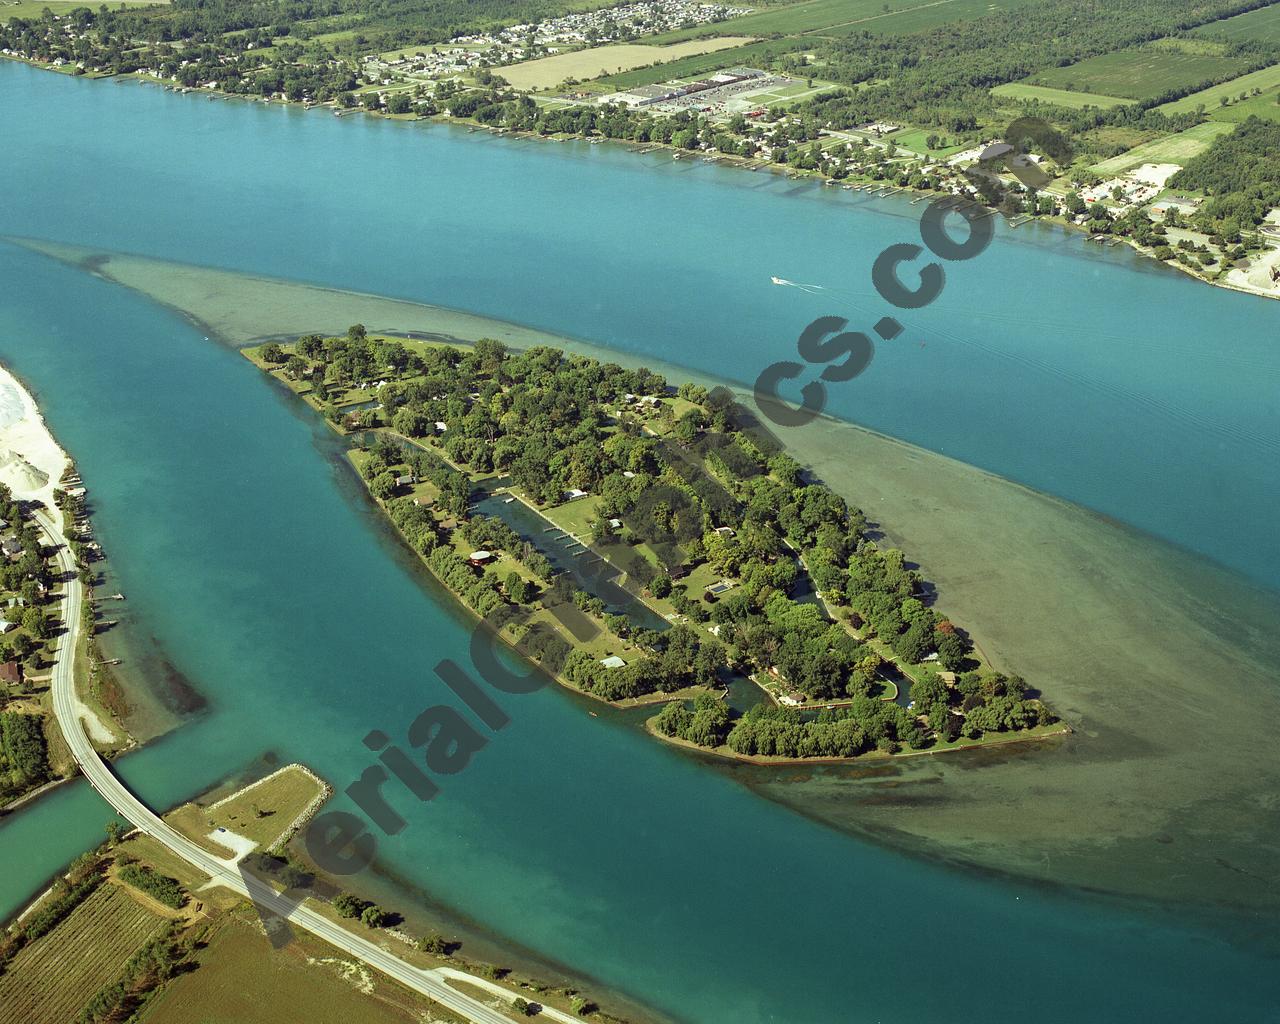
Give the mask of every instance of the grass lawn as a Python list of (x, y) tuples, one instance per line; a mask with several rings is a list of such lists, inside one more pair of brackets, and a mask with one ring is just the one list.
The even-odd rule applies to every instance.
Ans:
[(497, 71), (516, 88), (525, 90), (548, 89), (558, 85), (567, 78), (585, 79), (624, 72), (640, 67), (737, 47), (752, 41), (749, 36), (693, 40), (664, 47), (635, 44), (617, 44), (557, 54), (503, 67)]
[(1101, 175), (1113, 175), (1122, 173), (1146, 163), (1173, 163), (1184, 165), (1186, 161), (1208, 149), (1215, 138), (1234, 130), (1234, 125), (1229, 123), (1206, 122), (1181, 133), (1174, 134), (1136, 147), (1125, 153), (1094, 165), (1093, 170)]
[(943, 159), (968, 148), (964, 143), (932, 149), (927, 147), (926, 140), (931, 135), (936, 135), (942, 138), (947, 138), (947, 134), (936, 129), (916, 128), (906, 128), (898, 132), (890, 134), (887, 138), (898, 145), (913, 152), (923, 154), (935, 159)]
[(1015, 82), (995, 87), (990, 91), (993, 96), (1023, 100), (1036, 100), (1073, 109), (1081, 109), (1090, 106), (1106, 109), (1131, 101), (1122, 98), (1041, 86), (1023, 82)]
[(1184, 88), (1230, 77), (1243, 66), (1239, 59), (1209, 54), (1181, 52), (1150, 45), (1104, 54), (1067, 67), (1048, 69), (1032, 77), (1031, 83), (1074, 92), (1085, 92), (1134, 100), (1152, 99), (1176, 88)]
[(255, 841), (263, 849), (271, 848), (299, 815), (324, 793), (324, 788), (311, 774), (298, 765), (289, 765), (282, 770), (205, 809), (205, 816), (212, 828), (221, 827)]
[(1192, 30), (1193, 35), (1225, 40), (1232, 43), (1253, 41), (1275, 43), (1280, 42), (1280, 3), (1272, 5), (1200, 26)]
[(206, 947), (198, 953), (199, 967), (180, 975), (159, 994), (146, 1016), (147, 1024), (275, 1024), (282, 1021), (350, 1021), (362, 1024), (413, 1024), (425, 1020), (453, 1022), (460, 1020), (448, 1010), (401, 987), (302, 930), (294, 928), (295, 940), (277, 951), (251, 920), (229, 915), (209, 936)]
[[(1157, 110), (1165, 114), (1172, 114), (1195, 111), (1202, 106), (1209, 117), (1220, 111), (1224, 112), (1230, 108), (1223, 108), (1220, 101), (1224, 98), (1236, 102), (1241, 93), (1251, 93), (1256, 88), (1265, 92), (1280, 87), (1280, 63), (1191, 94), (1178, 100), (1159, 106)], [(1275, 103), (1274, 97), (1270, 102)]]
[(117, 978), (126, 961), (163, 926), (165, 919), (148, 909), (119, 886), (105, 881), (52, 931), (21, 950), (0, 977), (0, 1019), (25, 1024), (66, 1024), (77, 1019), (79, 1012), (98, 991)]

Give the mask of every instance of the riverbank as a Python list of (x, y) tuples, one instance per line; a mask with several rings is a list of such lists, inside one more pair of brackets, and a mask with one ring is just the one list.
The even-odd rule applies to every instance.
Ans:
[[(65, 531), (70, 526), (67, 513), (57, 499), (72, 468), (71, 461), (52, 436), (32, 395), (6, 367), (0, 365), (0, 480), (9, 490), (15, 500), (28, 506), (40, 508)], [(102, 748), (117, 751), (131, 746), (132, 740), (124, 726), (90, 691), (89, 676), (91, 671), (87, 646), (80, 644), (74, 654), (77, 670), (77, 691), (74, 696), (77, 714), (93, 741)], [(50, 711), (46, 696), (39, 700), (52, 760), (63, 762), (65, 744)], [(60, 774), (73, 773), (74, 765), (58, 763)], [(31, 794), (25, 794), (10, 810), (29, 801)], [(18, 612), (9, 611), (9, 616), (18, 619)]]
[[(628, 152), (669, 154), (676, 160), (707, 163), (753, 172), (763, 171), (786, 179), (865, 192), (908, 195), (935, 200), (948, 198), (984, 205), (967, 191), (968, 181), (956, 175), (941, 189), (920, 189), (852, 172), (845, 179), (829, 179), (819, 170), (799, 169), (761, 157), (682, 149), (670, 143), (608, 138), (604, 136), (557, 133), (543, 134), (519, 129), (499, 128), (469, 118), (446, 115), (394, 114), (381, 109), (373, 110), (361, 107), (342, 108), (334, 101), (320, 105), (309, 101), (259, 97), (205, 88), (183, 88), (137, 72), (120, 75), (93, 74), (86, 77), (154, 87), (189, 97), (330, 113), (337, 116), (360, 115), (376, 120), (446, 126), (518, 140), (551, 143), (581, 142), (592, 145), (604, 143), (625, 147)], [(1106, 240), (1123, 243), (1142, 258), (1169, 267), (1207, 285), (1264, 298), (1280, 299), (1280, 289), (1265, 276), (1268, 267), (1280, 264), (1280, 248), (1259, 256), (1245, 271), (1237, 268), (1213, 276), (1173, 259), (1159, 260), (1154, 249), (1124, 235), (1105, 235)], [(1080, 236), (1090, 231), (1064, 214), (1018, 214), (1005, 220), (1012, 228), (1037, 223)], [(11, 55), (8, 59), (42, 70), (71, 75), (68, 69)], [(1000, 214), (997, 209), (983, 205), (990, 217)], [(1006, 176), (1007, 185), (1018, 186), (1016, 178)], [(1061, 198), (1062, 191), (1046, 190), (1046, 194)], [(871, 145), (883, 148), (877, 140)]]

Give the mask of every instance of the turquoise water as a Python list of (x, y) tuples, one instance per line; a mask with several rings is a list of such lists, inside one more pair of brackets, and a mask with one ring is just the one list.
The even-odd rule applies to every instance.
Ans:
[[(95, 245), (436, 301), (545, 326), (749, 380), (816, 314), (842, 312), (862, 324), (883, 313), (866, 283), (873, 253), (913, 232), (909, 206), (863, 217), (844, 201), (774, 180), (695, 167), (655, 170), (605, 146), (575, 153), (434, 129), (173, 96), (154, 90), (81, 81), (0, 65), (0, 119), (10, 157), (0, 167), (0, 232)], [(685, 1020), (714, 1022), (981, 1019), (1109, 1019), (1271, 1019), (1278, 1001), (1272, 961), (1134, 911), (937, 868), (811, 824), (644, 737), (633, 725), (592, 718), (556, 689), (501, 700), (513, 720), (426, 809), (396, 802), (410, 826), (380, 847), (385, 864), (496, 931)], [(423, 707), (452, 698), (428, 668), (446, 656), (467, 664), (467, 624), (429, 584), (405, 570), (320, 425), (273, 390), (245, 360), (138, 296), (12, 246), (0, 245), (0, 357), (34, 387), (51, 427), (82, 468), (130, 612), (210, 702), (186, 727), (122, 762), (122, 775), (153, 805), (173, 804), (268, 751), (305, 761), (340, 787), (369, 764), (359, 739), (375, 726), (398, 738)], [(832, 392), (838, 412), (1107, 511), (1274, 582), (1280, 578), (1280, 548), (1256, 510), (1275, 504), (1275, 305), (1189, 286), (1070, 241), (1011, 237), (953, 275), (946, 294), (848, 390)], [(0, 910), (12, 908), (100, 831), (107, 811), (84, 787), (71, 787), (0, 825)], [(770, 274), (827, 286), (831, 299), (768, 285)], [(1201, 338), (1227, 354), (1208, 358)]]

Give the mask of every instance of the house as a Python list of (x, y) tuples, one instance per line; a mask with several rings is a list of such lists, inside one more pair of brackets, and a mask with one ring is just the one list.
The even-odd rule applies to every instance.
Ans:
[(15, 559), (21, 556), (24, 550), (22, 544), (15, 538), (8, 538), (0, 546), (0, 552), (11, 559)]
[(616, 518), (612, 518), (607, 521), (611, 529), (618, 529), (622, 528), (623, 524), (622, 520)]
[(435, 421), (435, 428), (437, 433), (443, 433), (447, 431), (447, 424), (443, 421)]
[(23, 669), (21, 663), (15, 660), (0, 663), (0, 684), (16, 686), (21, 686), (23, 679)]
[(626, 663), (621, 657), (615, 655), (601, 659), (601, 663), (605, 668), (615, 669), (625, 667)]
[(473, 566), (481, 567), (491, 562), (495, 559), (494, 554), (484, 549), (473, 551), (468, 558), (468, 562)]
[(723, 526), (715, 528), (714, 532), (722, 536), (729, 537), (735, 537), (735, 532), (733, 528), (726, 526)]
[(589, 496), (586, 491), (576, 488), (571, 488), (564, 492), (564, 499), (567, 501), (577, 500)]
[(6, 633), (16, 628), (16, 624), (9, 621), (3, 618), (0, 618), (0, 634)]
[(627, 479), (631, 479), (635, 478), (636, 474), (634, 472), (627, 470), (622, 473), (623, 477)]

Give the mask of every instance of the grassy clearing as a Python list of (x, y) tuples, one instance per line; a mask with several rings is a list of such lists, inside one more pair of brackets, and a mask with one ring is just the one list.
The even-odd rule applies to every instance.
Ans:
[(1214, 139), (1235, 129), (1231, 123), (1206, 122), (1181, 133), (1174, 134), (1139, 146), (1125, 153), (1094, 165), (1093, 170), (1101, 175), (1116, 175), (1146, 163), (1168, 163), (1185, 164), (1187, 160), (1207, 150)]
[(1030, 81), (1034, 84), (1076, 92), (1086, 92), (1135, 100), (1153, 99), (1175, 89), (1182, 89), (1229, 77), (1239, 72), (1243, 65), (1239, 59), (1200, 53), (1179, 52), (1152, 46), (1110, 52), (1067, 67), (1049, 69), (1034, 76)]
[(27, 1024), (63, 1024), (75, 1020), (88, 1001), (103, 987), (116, 979), (128, 959), (166, 922), (116, 884), (103, 883), (54, 930), (20, 951), (0, 978), (0, 1021)]
[(299, 815), (324, 793), (324, 789), (311, 774), (298, 765), (289, 765), (279, 772), (236, 793), (226, 801), (206, 809), (205, 816), (212, 828), (224, 828), (257, 842), (262, 849), (268, 849), (276, 843)]
[(1124, 104), (1131, 101), (1117, 97), (1041, 86), (1023, 82), (1016, 82), (995, 87), (991, 91), (992, 96), (1022, 100), (1036, 100), (1072, 109), (1081, 109), (1091, 106), (1105, 109)]
[(617, 44), (558, 54), (504, 67), (498, 72), (516, 88), (528, 90), (552, 88), (568, 78), (585, 79), (623, 72), (645, 66), (737, 47), (752, 42), (751, 37), (733, 37), (693, 40), (664, 47), (634, 44)]
[(1211, 115), (1222, 108), (1222, 99), (1237, 100), (1241, 93), (1250, 93), (1255, 89), (1267, 91), (1280, 86), (1280, 63), (1239, 77), (1191, 94), (1178, 100), (1157, 107), (1161, 113), (1170, 114), (1195, 111), (1202, 106)]
[(1275, 43), (1280, 41), (1280, 3), (1272, 5), (1232, 17), (1200, 26), (1192, 31), (1194, 35), (1224, 40), (1232, 43), (1254, 41)]
[(894, 143), (912, 152), (926, 155), (934, 159), (942, 159), (961, 151), (969, 147), (961, 144), (931, 148), (927, 147), (927, 140), (932, 134), (944, 138), (949, 137), (935, 129), (915, 128), (907, 128), (886, 137)]
[(147, 1024), (273, 1024), (283, 1021), (350, 1021), (365, 1024), (415, 1024), (424, 1020), (455, 1022), (459, 1019), (447, 1010), (400, 987), (299, 929), (295, 929), (295, 941), (274, 952), (265, 936), (249, 921), (230, 915), (211, 934), (206, 948), (199, 953), (199, 968), (176, 978), (156, 997), (146, 1017)]

